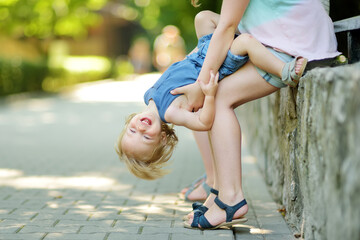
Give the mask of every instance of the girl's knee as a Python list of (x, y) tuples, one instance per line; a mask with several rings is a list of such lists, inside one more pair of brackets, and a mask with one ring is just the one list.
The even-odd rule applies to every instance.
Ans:
[(227, 93), (223, 91), (217, 91), (216, 97), (215, 99), (215, 103), (216, 109), (223, 109), (231, 107), (232, 105), (231, 99)]

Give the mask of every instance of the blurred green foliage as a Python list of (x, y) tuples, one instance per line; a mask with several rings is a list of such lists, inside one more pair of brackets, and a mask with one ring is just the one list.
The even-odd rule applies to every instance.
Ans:
[(101, 9), (107, 1), (105, 0), (0, 0), (0, 32), (7, 35), (15, 38), (28, 37), (35, 37), (40, 39), (51, 38), (58, 36), (64, 36), (77, 37), (86, 35), (88, 27), (98, 22), (101, 18), (94, 11)]
[(22, 92), (27, 91), (35, 91), (42, 90), (42, 85), (43, 79), (47, 76), (48, 72), (47, 62), (45, 60), (41, 60), (36, 62), (32, 62), (24, 60), (20, 58), (6, 59), (0, 59), (0, 96), (9, 94)]
[[(113, 15), (130, 23), (137, 23), (144, 31), (135, 34), (134, 39), (140, 36), (145, 36), (152, 43), (166, 25), (174, 25), (178, 27), (186, 44), (186, 52), (191, 51), (197, 44), (193, 20), (196, 14), (203, 10), (211, 10), (219, 13), (221, 8), (222, 0), (200, 0), (200, 7), (196, 8), (191, 5), (190, 0), (0, 0), (0, 34), (9, 38), (20, 40), (32, 39), (38, 50), (42, 54), (40, 58), (29, 59), (16, 56), (10, 58), (0, 57), (0, 95), (25, 91), (41, 90), (54, 91), (60, 87), (78, 82), (91, 81), (113, 76), (121, 76), (126, 73), (131, 74), (134, 70), (127, 60), (122, 59), (117, 61), (95, 56), (70, 57), (66, 55), (56, 54), (52, 57), (44, 43), (58, 39), (77, 38), (85, 39), (91, 26), (102, 22), (101, 10), (107, 3), (111, 3), (118, 7), (110, 8)], [(334, 21), (360, 14), (360, 0), (348, 0), (340, 1), (330, 0), (330, 15)]]
[(56, 84), (49, 84), (48, 78), (57, 78), (58, 82), (57, 85), (63, 85), (76, 79), (91, 80), (95, 78), (97, 80), (105, 76), (105, 74), (98, 74), (98, 72), (90, 71), (86, 74), (77, 72), (73, 74), (66, 69), (59, 71), (55, 71), (55, 76), (48, 66), (48, 53), (46, 48), (41, 43), (45, 40), (51, 40), (64, 37), (69, 37), (73, 38), (86, 37), (89, 27), (101, 22), (101, 16), (96, 12), (106, 4), (107, 0), (0, 0), (0, 34), (15, 39), (25, 40), (26, 39), (36, 39), (33, 42), (42, 56), (41, 60), (35, 59), (24, 59), (19, 56), (14, 56), (10, 58), (2, 58), (0, 61), (0, 95), (8, 94), (26, 91), (42, 90), (44, 86), (48, 89)]
[(43, 90), (50, 92), (55, 92), (63, 87), (73, 85), (79, 83), (94, 81), (110, 77), (113, 71), (113, 64), (108, 58), (99, 56), (71, 56), (65, 58), (62, 64), (57, 66), (52, 66), (51, 71), (52, 71), (44, 80), (42, 84)]
[(99, 56), (69, 56), (64, 59), (62, 65), (52, 66), (51, 71), (45, 78), (42, 84), (43, 91), (52, 92), (56, 92), (61, 88), (79, 83), (88, 82), (94, 81), (107, 78), (111, 76), (113, 71), (113, 64), (108, 58)]
[(190, 0), (181, 0), (177, 1), (165, 0), (124, 0), (123, 2), (128, 10), (128, 16), (124, 13), (124, 18), (128, 18), (129, 21), (137, 21), (146, 31), (147, 37), (149, 37), (150, 42), (153, 42), (156, 36), (160, 34), (163, 28), (167, 25), (175, 25), (180, 29), (181, 35), (184, 39), (186, 43), (186, 47), (188, 52), (196, 46), (197, 42), (194, 25), (194, 17), (199, 11), (206, 10), (211, 10), (216, 12), (220, 12), (222, 0), (204, 0), (200, 1), (201, 5), (196, 8), (192, 6)]

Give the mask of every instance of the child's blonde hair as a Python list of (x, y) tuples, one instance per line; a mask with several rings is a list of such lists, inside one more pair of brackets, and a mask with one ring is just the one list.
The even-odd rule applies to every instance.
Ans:
[(191, 0), (191, 4), (195, 7), (198, 7), (202, 4), (198, 4), (199, 0)]
[(161, 121), (161, 131), (166, 134), (166, 140), (162, 142), (154, 149), (153, 153), (150, 158), (142, 156), (128, 156), (122, 148), (122, 140), (125, 133), (128, 125), (131, 120), (136, 114), (136, 113), (130, 115), (127, 119), (125, 123), (125, 127), (120, 134), (117, 142), (115, 146), (115, 150), (119, 156), (120, 160), (124, 161), (127, 167), (131, 173), (140, 178), (148, 180), (153, 180), (162, 177), (170, 171), (162, 169), (170, 158), (172, 154), (178, 140), (172, 125), (171, 126)]

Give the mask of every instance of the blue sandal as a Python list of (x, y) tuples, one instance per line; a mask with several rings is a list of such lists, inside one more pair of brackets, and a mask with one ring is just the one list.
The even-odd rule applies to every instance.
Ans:
[(184, 227), (189, 228), (210, 229), (208, 230), (217, 229), (223, 227), (232, 227), (233, 225), (243, 223), (247, 221), (246, 217), (241, 217), (237, 219), (233, 219), (233, 217), (237, 210), (246, 205), (247, 203), (245, 199), (233, 206), (230, 206), (224, 203), (217, 197), (216, 197), (214, 201), (218, 207), (222, 208), (221, 209), (225, 210), (226, 214), (226, 221), (220, 224), (215, 226), (211, 225), (202, 212), (198, 211), (194, 211), (194, 217), (193, 221), (191, 225), (186, 222), (184, 222)]
[[(193, 211), (198, 210), (203, 212), (204, 213), (209, 209), (201, 203), (199, 202), (194, 202), (192, 205)], [(217, 196), (218, 196), (219, 193), (218, 190), (214, 189), (215, 188), (210, 188), (210, 193), (212, 193)]]
[[(194, 212), (199, 211), (203, 213), (204, 215), (205, 213), (208, 209), (208, 208), (201, 203), (199, 202), (195, 202), (192, 204), (193, 212), (196, 213)], [(219, 191), (213, 188), (211, 188), (210, 191), (210, 193), (212, 193), (217, 196), (218, 196), (219, 192)], [(188, 215), (187, 215), (183, 217), (184, 222), (185, 221), (189, 220)]]

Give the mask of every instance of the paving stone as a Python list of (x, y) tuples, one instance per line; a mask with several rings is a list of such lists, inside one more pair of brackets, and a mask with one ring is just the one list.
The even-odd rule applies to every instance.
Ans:
[[(110, 233), (107, 238), (107, 240), (136, 240), (140, 239), (141, 235), (136, 234), (132, 234), (116, 233)], [(150, 239), (152, 238), (147, 238)], [(158, 238), (153, 238), (156, 239)]]
[(167, 228), (151, 227), (145, 226), (142, 231), (142, 234), (148, 235), (150, 234), (167, 233), (178, 233), (189, 234), (193, 234), (195, 233), (190, 230), (182, 227), (178, 228)]
[(138, 240), (152, 240), (150, 239), (159, 240), (167, 240), (172, 239), (171, 236), (172, 235), (167, 234), (163, 234), (159, 233), (161, 234), (157, 234), (147, 235), (143, 234), (139, 235)]
[(134, 226), (130, 227), (131, 226), (123, 227), (118, 227), (120, 226), (114, 227), (108, 227), (90, 226), (85, 226), (87, 225), (83, 226), (79, 232), (81, 234), (85, 233), (88, 234), (98, 233), (119, 232), (129, 234), (137, 234), (139, 230), (139, 228), (138, 226)]
[(23, 227), (20, 232), (23, 233), (36, 233), (40, 232), (47, 233), (74, 233), (74, 234), (78, 232), (79, 227), (75, 226), (57, 227), (52, 227), (38, 226), (30, 225), (28, 224)]
[(267, 235), (268, 234), (264, 235), (264, 239), (267, 240), (280, 240), (278, 239), (285, 240), (296, 240), (296, 238), (291, 235), (287, 234), (273, 234)]
[(7, 234), (1, 233), (0, 236), (0, 240), (38, 240), (42, 239), (42, 237), (46, 234), (42, 233), (38, 233), (24, 234), (17, 233), (19, 234)]
[(171, 236), (171, 240), (184, 240), (182, 239), (191, 240), (200, 240), (205, 239), (203, 240), (207, 239), (206, 240), (208, 239), (211, 240), (220, 239), (217, 237), (212, 237), (201, 235), (195, 235), (183, 234), (175, 233), (177, 234), (172, 234)]
[(21, 228), (25, 225), (20, 224), (16, 224), (18, 225), (0, 226), (0, 232), (3, 234), (14, 233), (14, 234), (21, 230)]
[(57, 239), (76, 240), (100, 240), (104, 239), (106, 234), (102, 233), (90, 234), (77, 234), (59, 233), (50, 233), (46, 235), (45, 240), (52, 239)]

